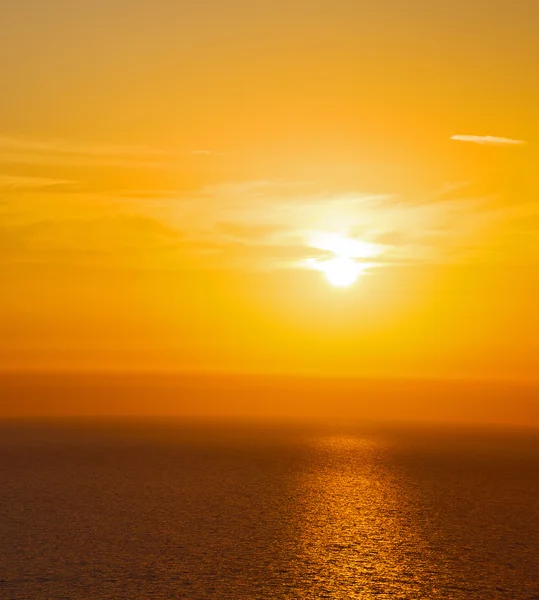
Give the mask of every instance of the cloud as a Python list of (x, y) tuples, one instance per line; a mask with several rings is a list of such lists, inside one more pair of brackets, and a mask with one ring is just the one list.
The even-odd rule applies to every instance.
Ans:
[(255, 241), (261, 239), (267, 239), (273, 236), (281, 233), (286, 229), (282, 227), (283, 226), (266, 224), (254, 225), (247, 226), (241, 223), (225, 222), (221, 223), (216, 223), (215, 228), (216, 232), (228, 236), (232, 239), (243, 241), (244, 240), (248, 240)]
[(169, 168), (179, 158), (172, 153), (158, 148), (139, 146), (126, 146), (110, 144), (99, 144), (77, 143), (62, 139), (53, 139), (45, 140), (0, 136), (0, 162), (12, 164), (42, 165), (49, 166), (93, 166), (131, 168)]
[(57, 179), (45, 177), (15, 176), (0, 174), (0, 190), (38, 190), (54, 186), (62, 186), (75, 184), (75, 182), (68, 180)]
[(170, 255), (176, 253), (181, 245), (181, 237), (179, 233), (150, 218), (129, 214), (119, 214), (107, 216), (84, 218), (67, 218), (45, 219), (24, 224), (0, 225), (0, 260), (5, 263), (44, 262), (51, 261), (64, 264), (111, 266), (157, 266)]
[[(317, 259), (327, 257), (328, 247), (315, 242), (328, 235), (343, 239), (348, 247), (376, 249), (376, 257), (369, 255), (368, 262), (383, 265), (408, 263), (413, 264), (466, 261), (474, 248), (483, 247), (501, 222), (512, 216), (495, 208), (496, 203), (492, 197), (476, 198), (463, 196), (460, 187), (454, 189), (455, 197), (446, 188), (441, 198), (412, 202), (392, 195), (356, 193), (319, 193), (312, 184), (260, 181), (252, 181), (209, 186), (192, 193), (153, 201), (149, 198), (137, 200), (138, 210), (182, 232), (184, 238), (198, 243), (201, 248), (206, 244), (215, 249), (213, 259), (223, 266), (246, 265), (250, 263), (255, 268), (280, 267), (297, 268), (296, 257), (300, 254)], [(287, 257), (286, 248), (305, 248), (303, 253), (295, 251)], [(359, 252), (357, 260), (363, 260), (364, 252)]]
[(147, 146), (136, 146), (96, 143), (75, 142), (63, 139), (38, 139), (0, 135), (0, 162), (11, 164), (17, 164), (62, 167), (107, 167), (156, 169), (176, 167), (179, 161), (184, 161), (190, 157), (201, 157), (224, 156), (223, 152), (206, 149), (197, 149), (186, 152)]
[(464, 197), (462, 188), (446, 189), (424, 201), (411, 201), (399, 196), (355, 192), (322, 194), (312, 182), (246, 181), (201, 187), (197, 190), (163, 194), (149, 190), (131, 197), (120, 194), (49, 193), (45, 190), (30, 194), (16, 193), (2, 209), (3, 260), (13, 262), (34, 260), (67, 261), (71, 264), (152, 268), (233, 269), (293, 269), (304, 266), (307, 259), (326, 260), (339, 250), (375, 268), (393, 265), (473, 262), (511, 222), (533, 217), (539, 209), (533, 204), (501, 207), (494, 197)]
[(462, 135), (452, 135), (451, 140), (473, 143), (481, 145), (502, 146), (517, 146), (526, 144), (526, 141), (522, 140), (517, 140), (508, 138), (492, 136), (463, 135)]
[(194, 150), (190, 151), (190, 154), (196, 156), (213, 156), (211, 155), (218, 156), (222, 156), (225, 154), (222, 152), (218, 152), (210, 150)]

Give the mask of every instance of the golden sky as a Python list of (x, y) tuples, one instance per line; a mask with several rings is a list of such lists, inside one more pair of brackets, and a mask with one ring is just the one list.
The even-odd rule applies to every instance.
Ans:
[[(47, 0), (4, 0), (0, 25), (0, 70), (3, 79), (0, 106), (0, 365), (5, 369), (76, 369), (220, 371), (387, 377), (423, 377), (536, 380), (539, 372), (539, 45), (537, 0), (260, 0)], [(335, 287), (329, 280), (342, 266), (355, 282), (348, 287)]]

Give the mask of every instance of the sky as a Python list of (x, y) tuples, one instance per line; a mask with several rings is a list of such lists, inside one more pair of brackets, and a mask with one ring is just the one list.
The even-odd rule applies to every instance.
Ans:
[(539, 147), (539, 3), (535, 0), (198, 0), (4, 0), (0, 28), (0, 319), (0, 369), (7, 371), (75, 370), (270, 373), (340, 377), (476, 379), (537, 382), (539, 370)]

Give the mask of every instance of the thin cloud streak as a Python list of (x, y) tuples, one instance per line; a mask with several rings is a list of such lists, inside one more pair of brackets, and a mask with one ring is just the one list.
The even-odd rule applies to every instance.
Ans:
[(66, 167), (108, 167), (131, 168), (170, 168), (175, 166), (180, 158), (179, 154), (158, 148), (137, 146), (127, 146), (108, 144), (77, 143), (62, 139), (35, 139), (0, 136), (0, 162), (8, 164)]
[(509, 138), (492, 136), (463, 135), (453, 135), (450, 140), (472, 143), (481, 145), (500, 146), (518, 146), (526, 144), (527, 142), (523, 140), (518, 140)]
[(189, 154), (196, 156), (222, 156), (225, 154), (222, 152), (218, 152), (210, 150), (204, 150), (200, 149), (202, 150), (191, 150)]
[(5, 190), (28, 190), (35, 189), (37, 190), (53, 186), (62, 186), (75, 184), (76, 182), (69, 180), (57, 179), (45, 177), (13, 176), (12, 175), (0, 174), (0, 189)]

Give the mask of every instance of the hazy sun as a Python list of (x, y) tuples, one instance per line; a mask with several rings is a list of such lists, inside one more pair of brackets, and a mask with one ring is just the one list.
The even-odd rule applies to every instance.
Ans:
[(324, 262), (320, 264), (320, 269), (324, 274), (329, 283), (337, 287), (347, 287), (355, 283), (362, 271), (362, 266), (350, 258), (342, 257), (338, 257)]
[(328, 282), (332, 285), (338, 287), (348, 287), (355, 283), (361, 274), (365, 272), (371, 265), (359, 261), (379, 255), (381, 251), (381, 246), (329, 232), (314, 232), (309, 239), (309, 246), (315, 248), (331, 252), (335, 257), (327, 260), (322, 260), (315, 258), (309, 258), (302, 263), (308, 268), (315, 269), (323, 273)]

